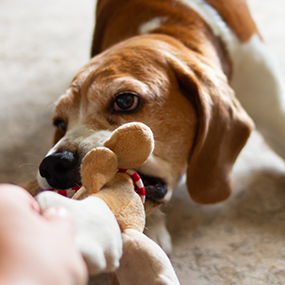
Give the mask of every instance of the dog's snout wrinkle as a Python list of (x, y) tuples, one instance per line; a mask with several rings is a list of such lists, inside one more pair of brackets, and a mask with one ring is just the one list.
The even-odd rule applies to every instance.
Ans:
[(64, 189), (69, 188), (74, 186), (80, 182), (80, 177), (78, 169), (78, 156), (76, 152), (68, 151), (63, 151), (61, 152), (57, 152), (47, 156), (42, 162), (39, 168), (40, 175), (45, 178), (50, 186), (59, 189)]

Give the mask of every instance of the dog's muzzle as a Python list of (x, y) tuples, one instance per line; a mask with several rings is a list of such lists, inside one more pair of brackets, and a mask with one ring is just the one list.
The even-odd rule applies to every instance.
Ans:
[[(81, 178), (80, 173), (81, 161), (76, 152), (68, 151), (63, 151), (51, 154), (44, 158), (39, 168), (39, 172), (42, 177), (45, 178), (50, 187), (55, 189), (62, 190), (68, 189), (74, 187), (81, 185)], [(145, 191), (147, 199), (160, 203), (166, 195), (168, 190), (168, 186), (166, 182), (159, 178), (146, 175), (140, 172), (139, 171), (139, 175), (140, 175), (145, 187)]]
[(68, 151), (61, 152), (57, 152), (52, 154), (45, 157), (40, 165), (39, 170), (41, 176), (46, 179), (48, 183), (52, 188), (61, 189), (67, 189), (75, 186), (80, 185), (81, 181), (80, 172), (80, 162), (78, 156), (76, 152)]

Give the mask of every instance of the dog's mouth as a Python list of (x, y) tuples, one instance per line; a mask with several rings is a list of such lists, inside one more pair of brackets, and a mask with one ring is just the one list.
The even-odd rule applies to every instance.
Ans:
[[(166, 195), (168, 190), (168, 186), (166, 182), (160, 178), (156, 177), (149, 176), (141, 173), (139, 173), (144, 185), (146, 198), (156, 204), (160, 204), (164, 202), (162, 201)], [(63, 190), (64, 190), (77, 187), (82, 185), (80, 177), (78, 175), (74, 175), (72, 181), (69, 180), (68, 183), (64, 183), (64, 185), (59, 183), (56, 185), (51, 185), (54, 189)], [(78, 177), (77, 179), (75, 178)]]
[(151, 200), (156, 203), (160, 201), (164, 198), (167, 193), (168, 187), (166, 182), (160, 178), (150, 176), (140, 173), (139, 174), (144, 184), (146, 196), (146, 198)]

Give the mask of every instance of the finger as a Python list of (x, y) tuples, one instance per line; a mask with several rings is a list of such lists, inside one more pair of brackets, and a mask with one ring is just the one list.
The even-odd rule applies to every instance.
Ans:
[(1, 199), (2, 203), (13, 203), (10, 205), (14, 205), (18, 204), (24, 207), (28, 206), (29, 207), (34, 211), (35, 211), (40, 214), (40, 207), (37, 201), (24, 189), (23, 188), (16, 185), (10, 184), (0, 184), (0, 191)]

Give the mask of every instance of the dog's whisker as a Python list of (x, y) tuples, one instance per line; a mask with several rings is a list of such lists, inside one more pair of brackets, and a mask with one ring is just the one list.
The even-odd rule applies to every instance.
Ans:
[(38, 168), (38, 165), (37, 165), (33, 163), (24, 163), (20, 165), (19, 164), (19, 168), (21, 168), (25, 166), (32, 166)]
[(45, 106), (44, 111), (47, 112), (48, 111), (48, 107), (49, 109), (52, 104), (54, 109), (55, 102), (53, 101), (49, 103)]
[(28, 155), (29, 157), (33, 157), (42, 159), (42, 156), (34, 153), (27, 152), (23, 152), (23, 155)]

